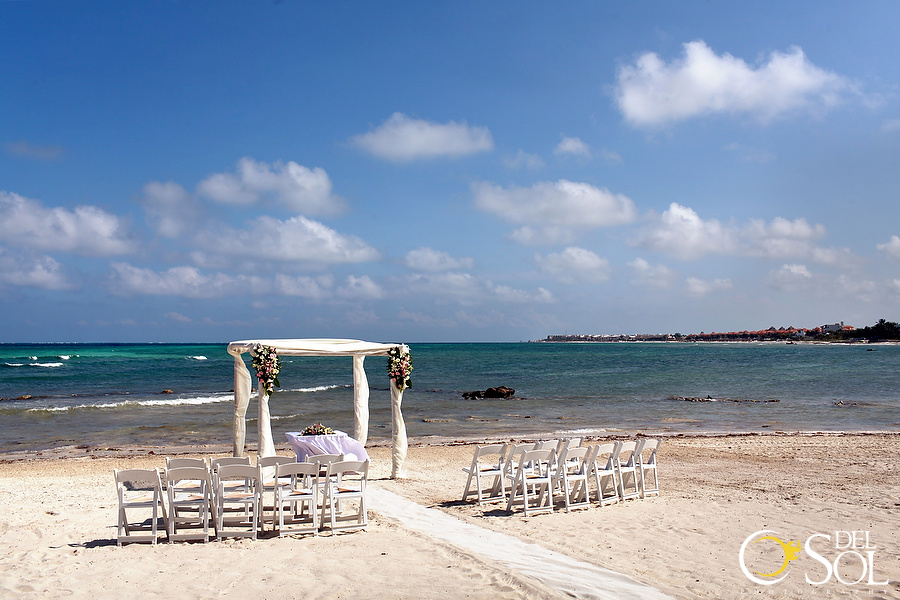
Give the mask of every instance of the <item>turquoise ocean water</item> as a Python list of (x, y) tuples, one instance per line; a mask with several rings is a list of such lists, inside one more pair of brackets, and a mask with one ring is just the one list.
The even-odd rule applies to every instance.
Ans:
[[(413, 386), (404, 395), (403, 410), (410, 438), (498, 438), (600, 434), (801, 431), (900, 431), (900, 345), (878, 345), (615, 343), (603, 344), (483, 343), (475, 344), (412, 344)], [(0, 453), (82, 444), (103, 446), (231, 443), (233, 360), (222, 344), (0, 344)], [(280, 389), (270, 401), (275, 438), (318, 421), (352, 433), (352, 367), (350, 358), (284, 358)], [(390, 437), (390, 404), (384, 357), (370, 357), (365, 360), (371, 389), (370, 439)], [(516, 398), (505, 400), (464, 400), (461, 392), (501, 385), (516, 389)], [(255, 398), (248, 412), (248, 442), (255, 442)], [(717, 401), (691, 403), (674, 397), (709, 397)]]

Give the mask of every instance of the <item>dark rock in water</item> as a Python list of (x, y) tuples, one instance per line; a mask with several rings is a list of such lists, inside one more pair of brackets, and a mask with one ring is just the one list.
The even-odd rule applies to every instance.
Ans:
[(490, 398), (491, 399), (504, 399), (513, 397), (515, 394), (515, 390), (506, 386), (490, 387), (483, 391), (475, 391), (465, 392), (462, 394), (463, 398), (470, 399)]
[(484, 398), (512, 398), (515, 394), (515, 390), (506, 386), (500, 386), (495, 388), (494, 387), (486, 389), (484, 393)]
[(164, 389), (166, 390), (161, 391), (160, 394), (172, 394), (174, 393), (173, 390), (169, 389)]

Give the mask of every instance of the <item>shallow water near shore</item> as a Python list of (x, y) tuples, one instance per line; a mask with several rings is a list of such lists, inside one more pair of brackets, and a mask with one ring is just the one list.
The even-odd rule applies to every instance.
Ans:
[[(412, 344), (413, 386), (404, 393), (403, 410), (410, 438), (499, 438), (532, 435), (556, 436), (646, 432), (665, 433), (800, 431), (900, 431), (900, 345), (880, 345), (616, 343), (566, 344), (528, 343)], [(107, 445), (226, 444), (231, 441), (233, 361), (223, 344), (0, 344), (0, 453), (72, 445)], [(350, 358), (284, 358), (280, 389), (270, 401), (276, 442), (284, 441), (284, 434), (318, 421), (352, 433), (352, 370)], [(390, 403), (384, 357), (369, 357), (365, 363), (370, 385), (370, 439), (390, 437)], [(465, 400), (461, 393), (501, 385), (516, 389), (516, 398)], [(255, 399), (248, 410), (248, 442), (255, 442)]]

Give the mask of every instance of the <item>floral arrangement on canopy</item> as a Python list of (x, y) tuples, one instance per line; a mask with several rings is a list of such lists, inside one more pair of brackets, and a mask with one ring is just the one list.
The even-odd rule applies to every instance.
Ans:
[(323, 435), (332, 434), (335, 432), (332, 428), (324, 426), (320, 421), (318, 423), (310, 425), (305, 428), (301, 431), (301, 435), (305, 436), (310, 435)]
[(410, 375), (413, 368), (412, 365), (410, 353), (398, 346), (388, 351), (388, 362), (387, 366), (388, 374), (390, 378), (401, 392), (406, 388), (412, 386)]
[(278, 378), (281, 368), (281, 360), (274, 347), (257, 344), (251, 352), (252, 358), (252, 365), (257, 375), (258, 380), (267, 394), (271, 395), (274, 391), (275, 387), (280, 387), (280, 383)]

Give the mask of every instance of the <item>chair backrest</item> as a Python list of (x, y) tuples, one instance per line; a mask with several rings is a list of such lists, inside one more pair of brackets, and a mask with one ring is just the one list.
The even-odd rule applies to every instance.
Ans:
[(599, 469), (608, 471), (614, 469), (617, 463), (620, 449), (621, 442), (609, 442), (596, 445), (593, 455), (593, 460)]
[(326, 477), (337, 481), (342, 489), (349, 486), (354, 487), (361, 491), (365, 491), (369, 461), (345, 461), (334, 461), (328, 465)]
[(568, 448), (573, 448), (582, 446), (582, 437), (575, 437), (573, 438), (568, 438), (560, 440), (557, 447), (557, 456), (561, 455), (564, 450)]
[(295, 481), (302, 480), (301, 487), (305, 487), (310, 484), (314, 486), (318, 484), (319, 480), (319, 465), (312, 463), (299, 463), (295, 461), (279, 463), (275, 465), (275, 479), (285, 479), (290, 478)]
[(220, 457), (211, 459), (211, 470), (218, 471), (221, 466), (241, 465), (252, 465), (250, 456), (245, 456), (243, 457)]
[(552, 439), (548, 440), (541, 440), (535, 443), (534, 449), (549, 449), (551, 448), (555, 450), (559, 448), (560, 443), (560, 439)]
[(208, 468), (208, 464), (205, 458), (174, 457), (166, 457), (166, 469), (185, 467), (193, 467)]
[(589, 447), (575, 447), (571, 448), (564, 448), (558, 459), (558, 464), (560, 471), (567, 470), (569, 474), (583, 472), (585, 464), (587, 464), (588, 456), (593, 454), (593, 448)]
[(262, 487), (262, 476), (260, 467), (243, 464), (225, 464), (219, 466), (215, 474), (215, 485), (217, 490), (217, 494), (222, 492), (226, 487), (226, 482), (231, 481), (240, 481), (244, 484), (237, 488), (256, 493), (260, 492)]
[(550, 477), (556, 460), (555, 448), (548, 448), (542, 449), (527, 451), (522, 454), (518, 466), (518, 472), (527, 472), (533, 475), (544, 477)]
[(525, 444), (509, 444), (503, 466), (503, 472), (511, 475), (515, 474), (519, 459), (522, 453), (534, 449), (535, 444), (531, 443)]
[(138, 491), (143, 492), (150, 491), (161, 492), (161, 481), (158, 469), (128, 469), (122, 470), (114, 469), (114, 475), (117, 486), (124, 495), (119, 497), (124, 498), (132, 491)]
[(257, 463), (260, 468), (267, 468), (274, 467), (280, 464), (291, 463), (296, 463), (296, 456), (269, 456), (267, 457), (259, 457)]
[(639, 442), (633, 441), (627, 441), (623, 442), (620, 442), (618, 457), (619, 464), (623, 467), (634, 467), (636, 458), (635, 453)]
[(312, 464), (326, 465), (344, 460), (344, 454), (316, 454), (316, 455), (308, 455), (305, 462)]
[[(657, 461), (657, 455), (659, 447), (661, 443), (661, 439), (652, 439), (647, 438), (643, 439), (639, 449), (636, 450), (636, 454), (639, 466), (643, 467), (649, 465), (655, 465)], [(649, 450), (649, 454), (646, 459), (644, 457), (646, 454)]]
[(509, 444), (493, 444), (489, 445), (476, 447), (472, 463), (479, 462), (482, 457), (496, 455), (498, 458), (490, 463), (499, 468), (502, 464), (505, 458), (505, 452)]
[(173, 489), (174, 485), (182, 481), (198, 481), (208, 486), (211, 483), (209, 478), (210, 474), (208, 469), (204, 467), (175, 467), (167, 470), (165, 477), (168, 489)]

